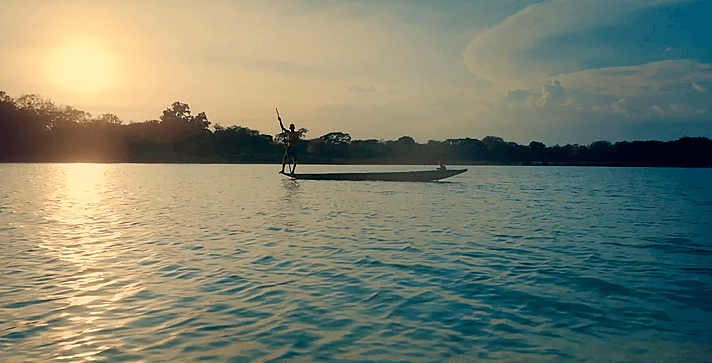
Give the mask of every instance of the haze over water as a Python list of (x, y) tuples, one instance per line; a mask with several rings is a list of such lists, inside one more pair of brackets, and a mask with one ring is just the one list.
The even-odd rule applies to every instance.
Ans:
[[(0, 166), (0, 361), (21, 362), (129, 361), (134, 362), (202, 361), (213, 362), (330, 361), (685, 362), (712, 361), (712, 241), (712, 169), (532, 167), (470, 167), (467, 173), (436, 183), (290, 181), (279, 174), (277, 165), (6, 164)], [(299, 172), (354, 170), (418, 170), (432, 167), (382, 166), (299, 166)]]

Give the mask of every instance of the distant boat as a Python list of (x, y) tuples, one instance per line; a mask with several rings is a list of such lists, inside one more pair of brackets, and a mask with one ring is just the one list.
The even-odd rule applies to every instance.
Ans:
[(466, 172), (467, 169), (452, 170), (436, 169), (437, 170), (421, 171), (397, 172), (376, 172), (354, 173), (321, 173), (301, 174), (297, 173), (293, 174), (283, 174), (286, 176), (294, 179), (305, 180), (331, 180), (354, 181), (398, 181), (421, 182), (436, 181)]

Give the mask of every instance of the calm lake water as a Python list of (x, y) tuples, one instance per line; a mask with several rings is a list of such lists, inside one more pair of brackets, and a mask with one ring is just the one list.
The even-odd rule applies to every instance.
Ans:
[[(278, 165), (4, 164), (0, 164), (0, 362), (81, 362), (90, 361), (165, 362), (375, 361), (450, 362), (710, 362), (712, 353), (712, 169), (684, 169), (543, 167), (470, 167), (467, 173), (436, 183), (293, 181), (277, 174)], [(421, 166), (299, 166), (302, 172), (432, 169)]]

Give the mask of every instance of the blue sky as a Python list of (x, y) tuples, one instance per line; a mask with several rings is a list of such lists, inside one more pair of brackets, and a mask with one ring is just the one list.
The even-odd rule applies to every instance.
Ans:
[(355, 139), (395, 139), (406, 134), (421, 142), (451, 138), (497, 136), (524, 144), (534, 140), (552, 144), (651, 139), (668, 140), (686, 136), (712, 136), (712, 42), (707, 19), (712, 12), (712, 1), (640, 0), (470, 1), (363, 1), (307, 0), (271, 2), (237, 1), (7, 1), (0, 3), (0, 90), (15, 96), (32, 93), (96, 114), (113, 112), (126, 121), (154, 119), (175, 100), (188, 103), (195, 112), (205, 111), (212, 122), (227, 126), (235, 124), (270, 133), (278, 133), (273, 107), (279, 107), (284, 119), (308, 129), (310, 139), (334, 131), (348, 132)]

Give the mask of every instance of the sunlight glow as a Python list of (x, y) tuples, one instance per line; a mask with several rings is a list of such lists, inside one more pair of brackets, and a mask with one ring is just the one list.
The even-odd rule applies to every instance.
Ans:
[(37, 339), (55, 342), (53, 356), (55, 361), (80, 362), (89, 362), (97, 360), (108, 350), (120, 347), (125, 344), (123, 337), (106, 333), (118, 330), (137, 318), (123, 316), (120, 312), (132, 310), (125, 300), (144, 289), (135, 276), (122, 270), (123, 263), (117, 261), (121, 248), (121, 233), (116, 226), (120, 221), (114, 192), (116, 181), (113, 177), (114, 166), (110, 164), (78, 164), (53, 164), (46, 167), (50, 170), (45, 181), (47, 195), (41, 196), (40, 200), (46, 201), (45, 214), (45, 223), (38, 224), (37, 241), (48, 261), (61, 261), (57, 279), (53, 282), (56, 286), (48, 296), (55, 304), (59, 323), (39, 333)]
[(91, 207), (95, 207), (99, 202), (99, 194), (105, 186), (106, 180), (105, 180), (108, 167), (106, 164), (63, 164), (66, 177), (65, 188), (66, 186), (65, 194), (66, 192), (65, 200), (74, 203), (82, 208), (77, 208), (76, 213), (69, 213), (74, 215), (72, 219), (76, 218), (80, 220), (86, 218), (91, 219), (91, 215), (86, 213)]
[(53, 82), (57, 85), (68, 90), (76, 92), (90, 92), (105, 88), (110, 87), (115, 80), (115, 69), (111, 55), (101, 47), (88, 43), (81, 42), (76, 44), (64, 47), (55, 52), (49, 60), (49, 72)]
[[(71, 225), (77, 239), (88, 239), (80, 246), (82, 249), (90, 246), (99, 247), (98, 251), (104, 251), (103, 240), (98, 238), (93, 224), (99, 215), (106, 218), (108, 210), (112, 209), (111, 199), (103, 198), (110, 184), (110, 176), (111, 165), (107, 164), (56, 164), (57, 173), (51, 183), (54, 187), (51, 199), (55, 201), (55, 206), (46, 210), (45, 218), (50, 221), (61, 223), (65, 225)], [(72, 262), (79, 263), (92, 256), (84, 251), (76, 254), (70, 253), (66, 254), (67, 260)], [(62, 245), (58, 247), (67, 251), (66, 246)]]

